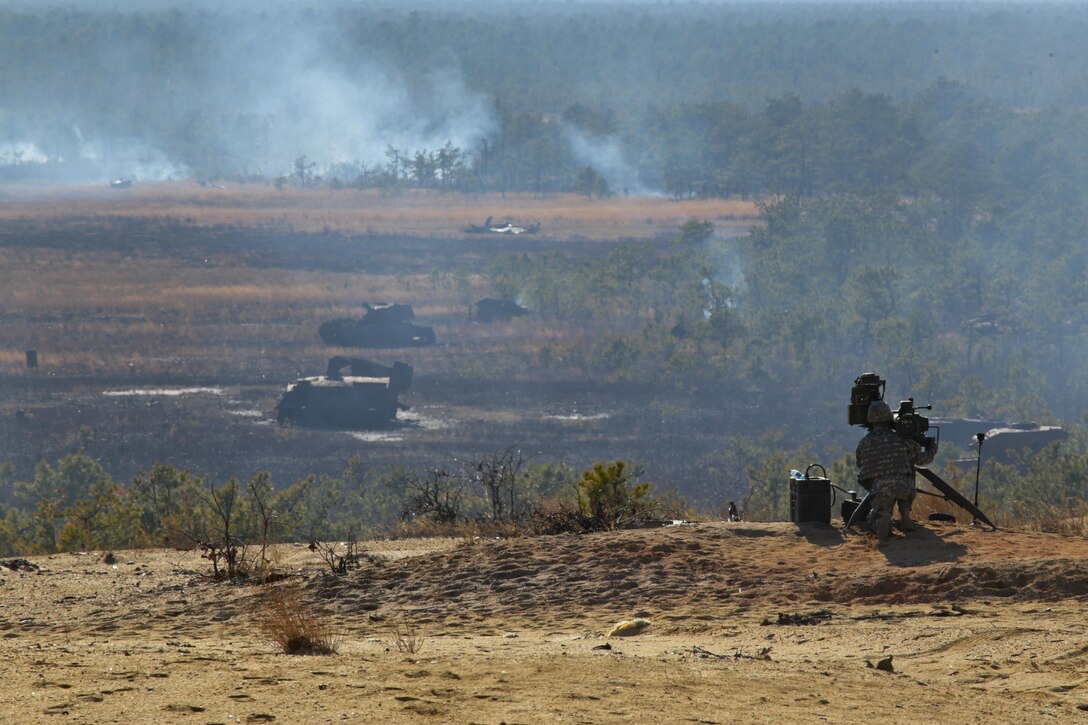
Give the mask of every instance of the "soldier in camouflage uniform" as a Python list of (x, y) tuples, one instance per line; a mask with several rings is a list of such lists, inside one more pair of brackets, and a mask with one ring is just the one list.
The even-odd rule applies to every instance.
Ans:
[(915, 479), (914, 466), (927, 464), (932, 461), (936, 452), (935, 446), (924, 448), (915, 441), (898, 434), (892, 429), (893, 415), (886, 402), (880, 400), (870, 403), (867, 414), (867, 421), (872, 430), (860, 442), (856, 451), (859, 479), (868, 485), (872, 495), (868, 524), (877, 534), (881, 544), (887, 541), (893, 521), (893, 509), (898, 505), (900, 520), (897, 526), (906, 532), (916, 528), (909, 516), (915, 493)]

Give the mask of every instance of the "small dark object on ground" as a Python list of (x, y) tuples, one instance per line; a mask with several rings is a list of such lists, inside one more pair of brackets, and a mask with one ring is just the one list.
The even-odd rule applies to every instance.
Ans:
[(956, 617), (974, 613), (957, 604), (952, 604), (949, 609), (939, 608), (928, 611), (884, 612), (876, 612), (850, 617), (855, 621), (876, 620), (891, 621), (910, 618), (927, 617)]
[(765, 619), (761, 622), (761, 626), (778, 625), (815, 625), (832, 618), (832, 613), (826, 610), (820, 610), (807, 614), (797, 614), (781, 612), (777, 614), (777, 621), (773, 622), (769, 619)]
[(939, 522), (955, 523), (956, 519), (955, 515), (947, 513), (937, 512), (933, 512), (928, 515), (928, 521)]
[(3, 566), (13, 571), (22, 571), (35, 572), (40, 570), (39, 566), (25, 559), (10, 559), (6, 560), (0, 560), (0, 566)]
[(610, 643), (605, 643), (591, 648), (594, 650), (604, 650), (609, 651), (613, 649)]
[(372, 553), (360, 551), (353, 529), (349, 534), (348, 539), (344, 544), (345, 552), (342, 556), (337, 553), (338, 542), (324, 542), (312, 539), (308, 547), (310, 551), (318, 553), (328, 566), (331, 573), (338, 574), (346, 574), (349, 570), (358, 569), (362, 566), (361, 562), (365, 561), (372, 564), (378, 563), (382, 561), (381, 557)]
[(108, 551), (103, 555), (102, 562), (109, 565), (116, 563), (117, 559), (113, 551)]
[(497, 320), (503, 321), (530, 314), (530, 310), (521, 306), (514, 301), (510, 300), (490, 298), (485, 298), (475, 303), (475, 316), (480, 322), (489, 323)]
[(715, 653), (699, 646), (693, 646), (691, 652), (696, 655), (704, 658), (727, 659), (729, 656)]
[(503, 221), (495, 222), (493, 216), (488, 216), (483, 225), (477, 225), (471, 224), (462, 231), (469, 233), (490, 233), (511, 234), (516, 235), (525, 233), (529, 234), (533, 234), (539, 231), (540, 227), (540, 223), (534, 223), (523, 226), (516, 225), (509, 221)]
[(893, 656), (889, 655), (888, 657), (880, 660), (874, 665), (871, 661), (867, 660), (866, 663), (867, 667), (887, 672), (894, 673), (895, 671), (892, 664)]
[(769, 646), (766, 646), (757, 651), (753, 656), (738, 649), (734, 653), (733, 657), (735, 660), (746, 659), (771, 661), (770, 653), (773, 647)]

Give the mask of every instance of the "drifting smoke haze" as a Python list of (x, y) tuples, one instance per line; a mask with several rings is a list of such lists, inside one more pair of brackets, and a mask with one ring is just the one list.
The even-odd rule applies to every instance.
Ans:
[(594, 167), (612, 186), (614, 191), (638, 195), (655, 195), (661, 192), (650, 188), (641, 181), (637, 169), (628, 161), (623, 146), (615, 137), (602, 137), (581, 132), (573, 128), (566, 128), (566, 135), (573, 157), (582, 164)]
[[(116, 177), (161, 180), (202, 174), (275, 176), (290, 170), (293, 160), (303, 155), (321, 171), (335, 164), (382, 165), (389, 145), (407, 152), (439, 148), (448, 142), (470, 151), (495, 125), (486, 97), (466, 89), (455, 59), (412, 70), (410, 76), (378, 56), (350, 44), (334, 21), (335, 14), (288, 10), (272, 13), (169, 12), (145, 14), (84, 13), (85, 23), (73, 23), (71, 15), (28, 15), (17, 18), (32, 35), (36, 26), (62, 19), (67, 27), (83, 26), (75, 45), (57, 48), (50, 67), (30, 68), (22, 88), (9, 89), (0, 108), (0, 164), (20, 177), (59, 183), (93, 182)], [(156, 42), (169, 33), (170, 44)]]
[[(288, 173), (302, 156), (321, 175), (347, 181), (384, 169), (394, 148), (400, 161), (450, 146), (473, 175), (474, 189), (568, 192), (582, 167), (592, 166), (613, 192), (738, 195), (774, 190), (766, 162), (744, 169), (745, 154), (772, 125), (757, 117), (768, 99), (795, 96), (810, 107), (856, 89), (907, 104), (945, 81), (967, 82), (973, 93), (1018, 108), (1088, 104), (1088, 76), (1074, 71), (1088, 63), (1083, 37), (1088, 21), (1082, 9), (1057, 10), (1010, 5), (982, 13), (976, 4), (881, 3), (419, 2), (409, 7), (355, 2), (176, 4), (117, 0), (105, 10), (86, 0), (66, 4), (4, 3), (0, 13), (0, 180), (63, 183), (124, 178), (274, 178)], [(702, 161), (723, 171), (712, 183), (681, 178)], [(711, 106), (703, 113), (692, 104), (737, 104), (733, 121), (719, 123)], [(710, 142), (720, 150), (715, 159), (696, 147)]]

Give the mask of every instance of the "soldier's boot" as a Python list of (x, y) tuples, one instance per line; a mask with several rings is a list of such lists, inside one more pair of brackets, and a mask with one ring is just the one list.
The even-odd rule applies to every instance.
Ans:
[(870, 532), (876, 533), (880, 519), (879, 512), (875, 510), (870, 510), (864, 523), (865, 529)]
[(884, 546), (890, 539), (892, 519), (890, 515), (880, 517), (875, 523), (874, 530), (878, 538), (878, 546)]
[(898, 522), (895, 524), (896, 528), (906, 533), (916, 530), (920, 527), (911, 520), (911, 502), (906, 500), (898, 500), (897, 505), (900, 517)]

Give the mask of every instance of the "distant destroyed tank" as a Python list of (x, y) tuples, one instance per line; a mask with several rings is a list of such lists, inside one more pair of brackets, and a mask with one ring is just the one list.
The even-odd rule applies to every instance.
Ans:
[[(277, 421), (301, 426), (337, 429), (372, 429), (389, 427), (396, 418), (397, 409), (408, 409), (398, 401), (398, 395), (410, 387), (414, 368), (405, 363), (396, 361), (392, 367), (362, 359), (337, 356), (330, 359), (324, 376), (302, 378), (289, 385), (276, 404)], [(343, 374), (344, 368), (349, 368), (349, 374)]]
[(514, 301), (491, 298), (485, 298), (475, 303), (475, 318), (481, 322), (488, 323), (495, 321), (503, 321), (530, 314), (530, 310), (521, 306)]
[(931, 425), (939, 429), (941, 442), (950, 442), (962, 447), (968, 448), (976, 444), (976, 433), (985, 433), (991, 429), (1004, 427), (1008, 425), (1005, 421), (993, 419), (971, 418), (941, 418), (935, 417), (930, 420)]
[(540, 223), (534, 223), (523, 226), (516, 225), (509, 221), (504, 221), (494, 222), (493, 216), (489, 216), (486, 220), (483, 225), (475, 225), (471, 224), (462, 231), (469, 233), (481, 234), (492, 233), (517, 235), (522, 234), (534, 234), (538, 232), (540, 228)]
[[(1062, 427), (1041, 425), (1031, 422), (1009, 423), (975, 420), (938, 421), (943, 439), (947, 430), (952, 430), (956, 434), (946, 437), (967, 448), (976, 447), (975, 458), (956, 459), (950, 462), (962, 470), (967, 470), (976, 465), (979, 445), (978, 436), (982, 435), (983, 449), (980, 453), (984, 460), (1009, 465), (1023, 466), (1036, 454), (1052, 443), (1067, 440), (1069, 435)], [(963, 423), (971, 424), (972, 434), (965, 435), (968, 429)]]
[(326, 344), (348, 347), (383, 348), (411, 347), (432, 345), (437, 342), (433, 328), (415, 325), (407, 321), (415, 318), (411, 305), (378, 303), (374, 305), (363, 303), (366, 313), (362, 319), (340, 318), (321, 323), (318, 334)]
[(985, 445), (988, 450), (987, 456), (989, 460), (1002, 463), (1011, 463), (1017, 460), (1017, 453), (1027, 450), (1033, 455), (1052, 443), (1066, 440), (1069, 434), (1060, 426), (1043, 426), (1033, 423), (1014, 423), (1004, 427), (993, 428), (986, 432)]

